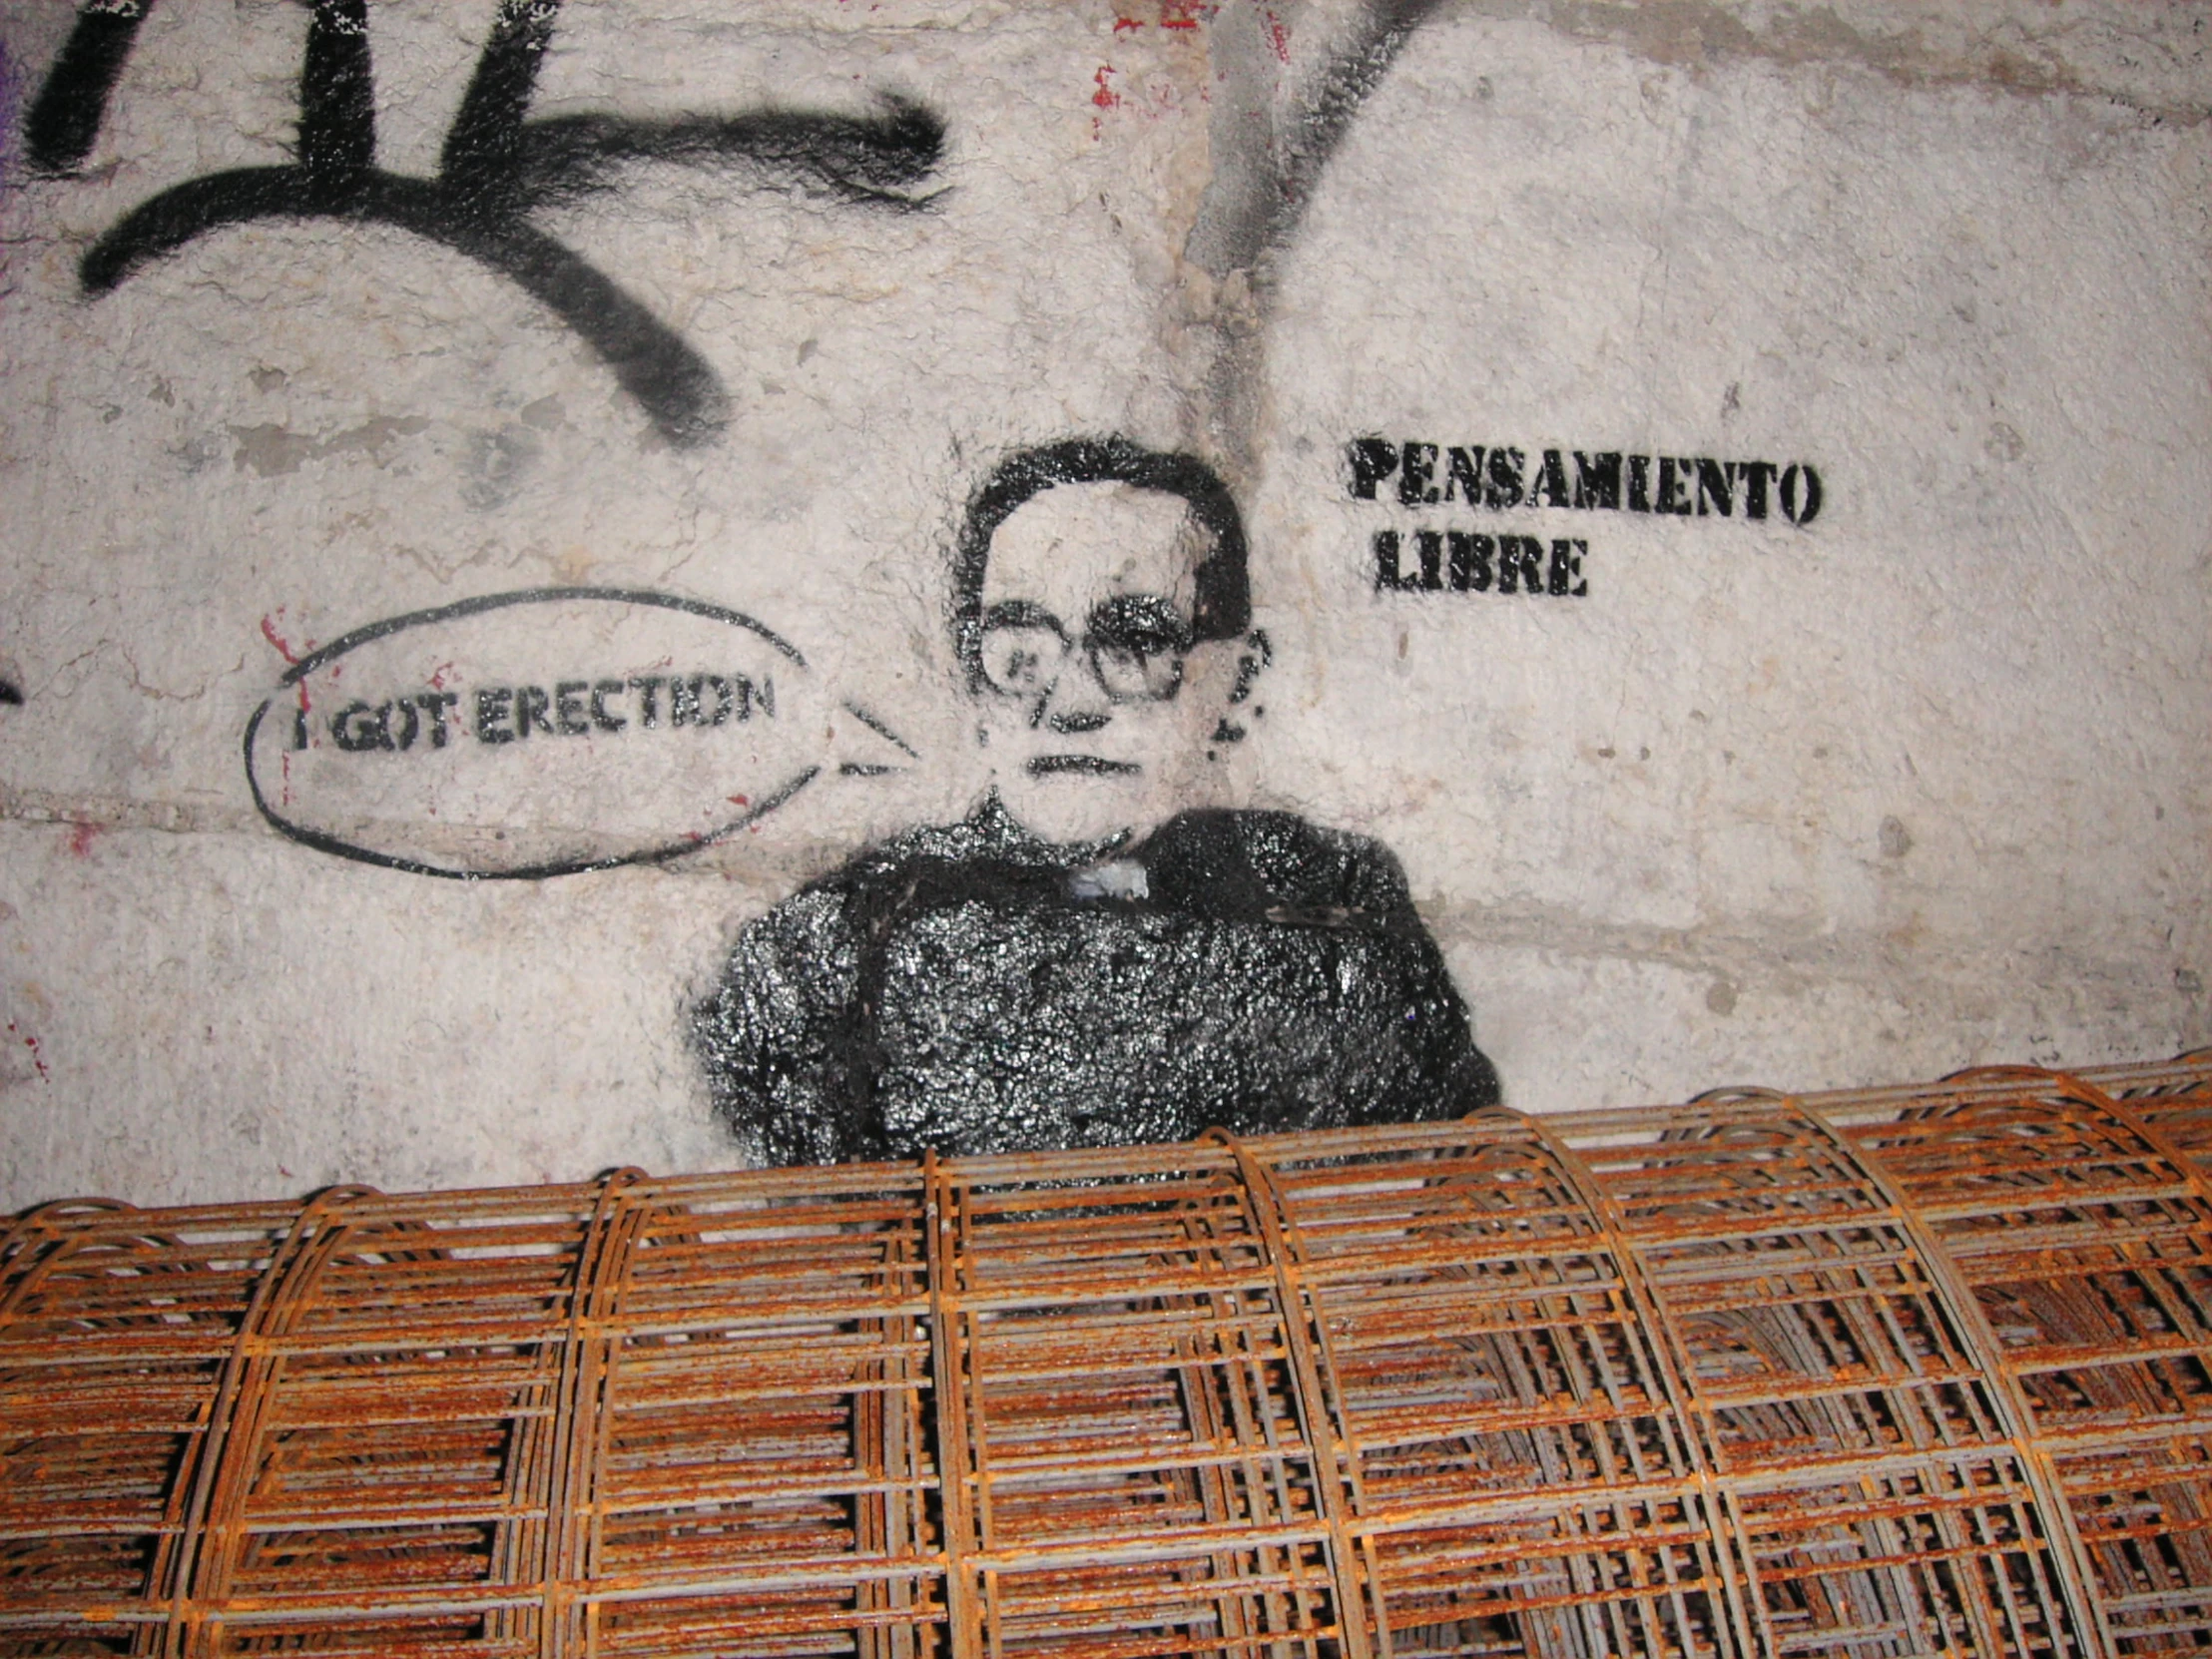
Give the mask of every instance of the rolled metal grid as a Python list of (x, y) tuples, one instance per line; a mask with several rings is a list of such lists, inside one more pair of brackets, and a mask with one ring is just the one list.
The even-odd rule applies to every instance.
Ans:
[(1855, 1147), (1892, 1176), (1976, 1301), (2086, 1553), (2108, 1649), (2122, 1654), (2212, 1646), (2212, 1216), (2205, 1177), (2161, 1125), (2208, 1102), (2149, 1098), (2132, 1105), (2070, 1078), (1998, 1071), (1999, 1098), (1964, 1100), (1884, 1120), (1837, 1114)]
[(31, 1211), (0, 1236), (0, 1654), (208, 1654), (958, 1656), (1805, 1656), (2140, 1654), (2212, 1647), (2212, 1055), (2077, 1074), (1981, 1071), (1929, 1087), (1798, 1097), (1740, 1091), (1677, 1107), (1013, 1157), (396, 1197), (342, 1188), (305, 1203), (146, 1211), (82, 1202)]

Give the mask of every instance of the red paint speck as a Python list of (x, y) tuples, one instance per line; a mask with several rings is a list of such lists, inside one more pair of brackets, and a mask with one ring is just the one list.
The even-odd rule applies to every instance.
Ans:
[(434, 690), (442, 691), (445, 687), (445, 681), (444, 676), (453, 669), (453, 662), (449, 660), (433, 671), (429, 678), (429, 682)]
[(1201, 18), (1210, 15), (1216, 8), (1202, 0), (1160, 0), (1159, 26), (1164, 30), (1178, 30), (1193, 31), (1199, 28)]
[(1290, 58), (1287, 28), (1272, 9), (1265, 13), (1266, 23), (1270, 45), (1281, 63), (1289, 64)]
[(1113, 32), (1117, 34), (1126, 31), (1141, 30), (1145, 25), (1142, 20), (1118, 15), (1113, 25)]
[[(1109, 79), (1115, 72), (1112, 65), (1100, 65), (1094, 77), (1096, 88), (1091, 99), (1098, 112), (1102, 112), (1116, 108), (1122, 103), (1121, 97), (1109, 84)], [(1102, 114), (1094, 113), (1091, 122), (1093, 143), (1099, 142), (1102, 136)]]
[(68, 843), (71, 852), (80, 858), (89, 856), (92, 842), (101, 830), (100, 826), (91, 823), (79, 822), (73, 824)]
[[(276, 632), (273, 616), (265, 613), (260, 625), (264, 637), (279, 654), (287, 664), (294, 665), (300, 660), (285, 640)], [(275, 615), (282, 615), (281, 606)]]
[(10, 1021), (7, 1025), (8, 1032), (20, 1039), (30, 1053), (35, 1067), (42, 1081), (51, 1082), (49, 1069), (41, 1056), (39, 1043), (36, 1037), (22, 1032), (14, 1022)]
[(726, 798), (732, 805), (745, 806), (749, 805), (749, 798), (742, 795), (737, 795)]

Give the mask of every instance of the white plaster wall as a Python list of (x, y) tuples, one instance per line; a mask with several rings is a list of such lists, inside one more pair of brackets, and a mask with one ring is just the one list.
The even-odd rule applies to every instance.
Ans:
[[(1300, 111), (1375, 26), (1356, 6), (574, 1), (562, 13), (534, 114), (732, 112), (770, 104), (866, 116), (889, 94), (933, 108), (947, 133), (929, 212), (894, 215), (670, 168), (537, 218), (682, 332), (728, 389), (730, 422), (703, 446), (664, 441), (590, 348), (510, 282), (415, 236), (325, 223), (250, 223), (200, 240), (94, 301), (78, 292), (76, 261), (132, 206), (201, 172), (286, 160), (305, 12), (287, 0), (167, 0), (150, 14), (84, 169), (54, 180), (23, 165), (20, 121), (72, 19), (54, 0), (0, 4), (11, 155), (0, 209), (0, 676), (23, 695), (0, 723), (0, 1208), (91, 1190), (153, 1202), (296, 1192), (335, 1181), (445, 1186), (730, 1163), (680, 1027), (738, 925), (874, 837), (958, 815), (983, 787), (943, 626), (946, 550), (968, 489), (1007, 447), (1112, 429), (1212, 456), (1247, 506), (1258, 617), (1277, 647), (1252, 739), (1191, 798), (1290, 807), (1394, 848), (1515, 1105), (1542, 1110), (1677, 1097), (1730, 1080), (1813, 1087), (1905, 1079), (1987, 1059), (2092, 1064), (2206, 1041), (2212, 765), (2207, 576), (2212, 554), (2211, 7), (1443, 4), (1409, 34), (1325, 158)], [(348, 861), (281, 838), (247, 795), (240, 735), (292, 654), (388, 616), (548, 583), (653, 588), (753, 613), (805, 647), (818, 688), (882, 712), (922, 757), (897, 776), (834, 780), (699, 857), (536, 882), (446, 882)], [(1475, 518), (1348, 497), (1343, 446), (1366, 436), (1810, 461), (1827, 488), (1811, 524), (1540, 511)], [(380, 165), (427, 174), (489, 22), (490, 5), (373, 0)], [(1369, 536), (1445, 524), (1587, 538), (1586, 598), (1376, 592)]]
[[(1293, 257), (1270, 348), (1267, 531), (1309, 596), (1300, 659), (1388, 665), (1383, 687), (1343, 675), (1317, 685), (1298, 760), (1270, 781), (1336, 817), (1389, 825), (1523, 1105), (1677, 1096), (1732, 1077), (1831, 1082), (1928, 1074), (1976, 1059), (2069, 1061), (2202, 1039), (2211, 715), (2204, 693), (2209, 512), (2204, 79), (2178, 111), (2150, 84), (2022, 90), (1930, 47), (1907, 69), (1867, 52), (1722, 49), (1671, 61), (1533, 19), (1465, 19), (1417, 36), (1349, 139)], [(1347, 549), (1376, 509), (1330, 498), (1331, 437), (1347, 429), (1815, 459), (1828, 502), (1808, 527), (1622, 517), (1590, 528), (1592, 598), (1568, 612), (1491, 597), (1471, 615), (1427, 596), (1359, 605)], [(2028, 20), (2045, 52), (2109, 41), (2114, 16)], [(2178, 14), (2134, 13), (2170, 45), (2204, 38)]]

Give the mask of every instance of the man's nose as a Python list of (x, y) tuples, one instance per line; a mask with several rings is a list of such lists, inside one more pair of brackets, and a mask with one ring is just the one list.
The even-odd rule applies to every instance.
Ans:
[(1042, 725), (1061, 735), (1075, 735), (1097, 731), (1108, 725), (1113, 717), (1113, 706), (1090, 661), (1089, 652), (1073, 649), (1040, 699), (1031, 724)]

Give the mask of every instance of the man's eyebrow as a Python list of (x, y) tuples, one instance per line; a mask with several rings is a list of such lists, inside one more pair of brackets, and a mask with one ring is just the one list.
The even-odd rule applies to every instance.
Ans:
[(1105, 620), (1125, 624), (1146, 624), (1162, 622), (1189, 624), (1183, 609), (1171, 596), (1152, 593), (1126, 593), (1112, 595), (1099, 601), (1090, 614), (1093, 621)]
[[(640, 121), (608, 115), (526, 120), (560, 0), (498, 0), (491, 29), (445, 143), (436, 176), (400, 176), (378, 167), (366, 0), (312, 0), (300, 74), (296, 162), (209, 173), (155, 194), (108, 228), (79, 262), (80, 286), (95, 297), (212, 231), (257, 220), (333, 219), (390, 226), (445, 246), (505, 276), (543, 302), (594, 348), (669, 441), (692, 445), (714, 437), (729, 420), (729, 398), (711, 365), (669, 325), (580, 255), (528, 221), (537, 204), (610, 188), (615, 167), (641, 160), (696, 166), (750, 165), (769, 183), (818, 188), (846, 205), (914, 210), (933, 201), (903, 191), (936, 169), (945, 128), (935, 113), (907, 99), (883, 98), (873, 116), (773, 110)], [(43, 173), (69, 173), (88, 156), (141, 21), (155, 0), (83, 0), (74, 29), (36, 98), (27, 123), (30, 160)]]
[(1033, 627), (1048, 628), (1064, 634), (1064, 626), (1056, 615), (1038, 602), (1024, 600), (1009, 600), (992, 604), (982, 616), (982, 627)]

